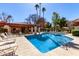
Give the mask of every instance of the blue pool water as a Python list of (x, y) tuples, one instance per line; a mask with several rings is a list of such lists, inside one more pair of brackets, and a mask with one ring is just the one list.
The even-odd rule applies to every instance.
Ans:
[(63, 35), (57, 34), (45, 33), (41, 33), (43, 34), (33, 35), (26, 36), (26, 37), (39, 51), (43, 53), (47, 52), (56, 48), (62, 45), (66, 44), (72, 40), (72, 39)]

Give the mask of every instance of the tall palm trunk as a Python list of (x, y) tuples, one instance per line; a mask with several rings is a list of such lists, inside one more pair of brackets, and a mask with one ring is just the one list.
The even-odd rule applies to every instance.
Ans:
[(43, 12), (43, 19), (44, 17), (44, 10)]
[(39, 5), (37, 3), (35, 6), (36, 10), (36, 15), (37, 13), (36, 21), (38, 18), (38, 11)]
[(41, 3), (39, 3), (39, 19), (41, 16)]
[(42, 9), (43, 17), (44, 19), (44, 14), (46, 10), (44, 6)]
[[(37, 3), (35, 6), (37, 14), (36, 20), (38, 20), (38, 11), (39, 5)], [(36, 21), (35, 24), (35, 35), (37, 31)]]
[(38, 10), (36, 10), (37, 14), (37, 16), (35, 22), (36, 25), (36, 21), (37, 19), (38, 21)]

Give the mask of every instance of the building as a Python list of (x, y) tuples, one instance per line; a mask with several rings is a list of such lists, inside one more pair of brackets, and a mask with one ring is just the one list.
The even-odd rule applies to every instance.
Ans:
[(75, 29), (79, 29), (79, 19), (74, 19), (76, 20), (72, 21), (72, 25), (73, 25)]
[(34, 25), (32, 24), (20, 23), (7, 23), (3, 21), (0, 21), (0, 28), (4, 28), (6, 32), (15, 33), (21, 32), (24, 33), (32, 33), (34, 30)]

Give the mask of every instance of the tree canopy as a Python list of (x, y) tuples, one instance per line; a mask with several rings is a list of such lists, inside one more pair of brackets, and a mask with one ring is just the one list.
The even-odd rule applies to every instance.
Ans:
[(56, 26), (60, 28), (61, 30), (62, 28), (67, 26), (67, 21), (65, 17), (60, 17), (60, 16), (57, 12), (53, 12), (52, 21), (53, 24), (56, 29)]

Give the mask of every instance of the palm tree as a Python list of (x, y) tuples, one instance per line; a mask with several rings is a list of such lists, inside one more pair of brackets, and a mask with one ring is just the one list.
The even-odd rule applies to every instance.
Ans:
[(43, 19), (44, 17), (44, 13), (46, 10), (44, 6), (42, 9), (43, 15)]
[(59, 26), (59, 23), (58, 25), (60, 17), (58, 13), (57, 12), (53, 12), (52, 20), (54, 27), (54, 31), (56, 31), (56, 26)]
[(53, 12), (53, 19), (55, 20), (60, 18), (59, 14), (57, 12)]
[(39, 3), (39, 19), (41, 16), (41, 3)]
[[(39, 5), (37, 4), (36, 3), (35, 8), (36, 8), (37, 16), (36, 20), (38, 20), (38, 11)], [(36, 23), (35, 24), (35, 35), (37, 31)]]
[(37, 14), (37, 18), (38, 16), (38, 11), (39, 5), (37, 3), (35, 6)]

